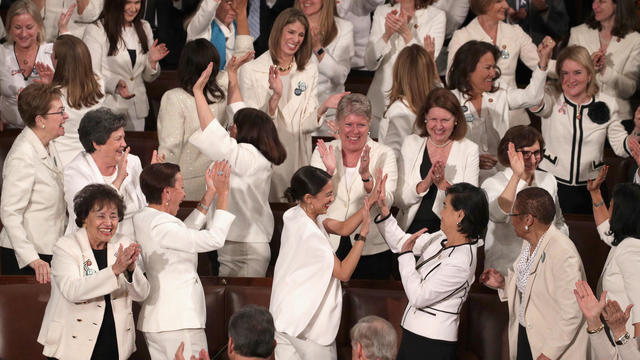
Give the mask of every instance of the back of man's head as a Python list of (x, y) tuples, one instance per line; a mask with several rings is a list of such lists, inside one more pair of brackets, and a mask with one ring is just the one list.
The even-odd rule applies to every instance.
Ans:
[(391, 324), (386, 320), (377, 316), (372, 315), (361, 318), (356, 325), (351, 328), (350, 334), (352, 350), (354, 354), (353, 358), (358, 359), (355, 354), (360, 347), (365, 358), (371, 360), (391, 360), (395, 359), (397, 350), (397, 335), (395, 330)]
[(274, 334), (275, 330), (272, 316), (267, 309), (253, 305), (248, 305), (232, 315), (228, 327), (230, 341), (229, 345), (233, 347), (233, 351), (242, 357), (263, 358), (267, 358), (271, 356), (275, 348)]

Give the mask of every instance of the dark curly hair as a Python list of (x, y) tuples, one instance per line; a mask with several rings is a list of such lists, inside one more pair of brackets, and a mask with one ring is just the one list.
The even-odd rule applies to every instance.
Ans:
[(87, 185), (76, 194), (73, 199), (74, 208), (74, 212), (76, 216), (75, 222), (78, 227), (82, 227), (91, 210), (96, 206), (98, 211), (108, 204), (115, 205), (117, 209), (119, 222), (123, 220), (126, 207), (123, 199), (114, 188), (107, 185), (94, 183)]

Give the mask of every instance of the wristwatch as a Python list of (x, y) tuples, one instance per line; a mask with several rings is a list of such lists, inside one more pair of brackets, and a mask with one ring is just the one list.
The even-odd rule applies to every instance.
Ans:
[(319, 49), (314, 53), (318, 56), (320, 56), (325, 52), (324, 48), (319, 48), (321, 49)]
[(366, 183), (371, 181), (372, 179), (372, 177), (370, 176), (366, 179), (361, 179), (363, 183)]
[(356, 234), (354, 238), (355, 241), (361, 241), (365, 242), (366, 240), (366, 236), (363, 236), (359, 234)]
[(615, 341), (616, 345), (623, 345), (627, 343), (630, 339), (631, 338), (629, 333), (627, 332), (617, 340)]

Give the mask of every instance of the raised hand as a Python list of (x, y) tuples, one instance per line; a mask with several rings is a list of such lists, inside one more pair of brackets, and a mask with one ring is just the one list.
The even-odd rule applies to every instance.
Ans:
[(369, 231), (370, 227), (370, 208), (372, 204), (370, 202), (368, 197), (364, 197), (364, 205), (361, 211), (362, 213), (361, 223), (360, 230), (360, 235), (366, 237)]
[(29, 266), (35, 271), (36, 281), (41, 284), (45, 284), (50, 282), (50, 267), (48, 263), (38, 258), (30, 263), (29, 262)]
[(117, 167), (117, 173), (116, 178), (112, 184), (119, 190), (121, 185), (128, 175), (127, 169), (128, 161), (128, 156), (130, 151), (130, 147), (127, 147), (123, 152), (118, 162)]
[(121, 97), (125, 99), (129, 99), (134, 98), (135, 94), (130, 93), (127, 85), (125, 81), (123, 80), (119, 80), (118, 85), (117, 83), (116, 91)]
[(135, 270), (135, 263), (140, 253), (140, 249), (139, 244), (135, 243), (131, 243), (127, 248), (123, 248), (122, 244), (119, 245), (118, 254), (115, 262), (112, 266), (112, 270), (116, 276), (120, 275), (122, 273), (126, 270), (133, 271)]
[(321, 109), (325, 110), (321, 113), (323, 113), (328, 109), (336, 109), (340, 100), (342, 99), (342, 97), (346, 95), (352, 93), (350, 92), (344, 92), (342, 93), (336, 93), (331, 95), (325, 100), (321, 106)]
[(209, 80), (210, 77), (213, 70), (213, 64), (214, 63), (210, 62), (209, 63), (198, 79), (193, 86), (192, 89), (195, 97), (196, 94), (201, 95), (199, 94), (204, 94), (204, 89)]
[(319, 139), (317, 143), (317, 147), (322, 160), (325, 167), (328, 173), (333, 176), (335, 172), (336, 166), (336, 160), (334, 150), (332, 145), (328, 147), (322, 139)]
[(595, 297), (590, 287), (586, 281), (580, 280), (575, 283), (575, 288), (573, 291), (580, 309), (587, 320), (588, 326), (591, 330), (595, 329), (601, 325), (600, 316), (606, 304), (606, 291), (602, 292), (600, 300)]
[(218, 194), (228, 193), (229, 189), (229, 179), (231, 171), (231, 165), (225, 160), (223, 161), (216, 161), (213, 166), (213, 172), (212, 177), (213, 184)]
[(149, 51), (148, 60), (151, 67), (155, 70), (157, 63), (170, 53), (165, 44), (163, 43), (158, 44), (158, 39), (155, 39)]
[(68, 24), (73, 13), (77, 5), (76, 3), (73, 3), (67, 10), (61, 14), (58, 23), (59, 34), (63, 34), (68, 32)]
[(587, 190), (591, 192), (597, 191), (601, 190), (600, 189), (601, 184), (606, 180), (606, 178), (609, 166), (608, 165), (604, 165), (601, 169), (598, 175), (595, 179), (588, 179), (587, 182)]
[(538, 46), (537, 50), (539, 57), (539, 68), (545, 69), (548, 63), (551, 58), (552, 53), (555, 46), (555, 42), (550, 36), (546, 36)]
[(505, 278), (500, 272), (493, 268), (488, 268), (483, 272), (479, 278), (479, 281), (486, 286), (493, 288), (504, 289), (505, 283)]
[(515, 146), (512, 142), (509, 142), (508, 149), (507, 153), (509, 158), (510, 166), (514, 174), (521, 178), (524, 173), (525, 169), (523, 154), (520, 152), (516, 151)]
[(40, 78), (34, 80), (35, 82), (47, 84), (51, 84), (54, 76), (54, 70), (48, 65), (41, 62), (36, 62), (35, 65), (36, 70), (38, 73)]
[(268, 78), (269, 85), (269, 89), (271, 89), (278, 98), (281, 97), (283, 89), (282, 80), (281, 80), (277, 66), (274, 65), (270, 67), (269, 72), (269, 80)]
[(323, 33), (318, 26), (311, 26), (310, 29), (311, 39), (312, 49), (315, 51), (322, 47), (321, 41), (322, 41), (324, 35)]
[(445, 177), (445, 164), (441, 160), (437, 160), (433, 165), (430, 172), (434, 183), (439, 189), (444, 191), (448, 187), (448, 183)]
[(427, 34), (424, 38), (423, 41), (423, 46), (426, 51), (431, 55), (432, 60), (435, 59), (435, 39), (431, 36)]
[(358, 171), (362, 179), (370, 179), (371, 175), (369, 170), (370, 158), (370, 151), (371, 149), (369, 145), (365, 145), (360, 158), (360, 165)]
[(631, 154), (639, 168), (640, 168), (640, 144), (636, 138), (634, 137), (630, 137), (628, 143)]
[(237, 73), (240, 67), (250, 61), (254, 59), (255, 51), (249, 51), (239, 58), (236, 58), (234, 55), (226, 64), (225, 70), (226, 68), (229, 77), (234, 76), (237, 78)]
[(157, 150), (153, 150), (152, 157), (150, 163), (150, 164), (163, 163), (165, 163), (164, 162), (166, 158), (166, 154), (159, 154)]
[(412, 251), (415, 245), (416, 240), (425, 232), (429, 229), (423, 228), (411, 235), (403, 244), (401, 248), (401, 252)]
[(326, 121), (329, 128), (329, 134), (336, 139), (339, 139), (339, 127), (335, 119), (333, 120)]

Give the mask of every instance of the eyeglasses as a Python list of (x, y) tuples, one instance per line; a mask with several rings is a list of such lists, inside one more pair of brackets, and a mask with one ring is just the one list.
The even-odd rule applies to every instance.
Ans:
[(511, 217), (516, 216), (524, 215), (525, 214), (515, 213), (508, 213), (507, 215)]
[(515, 150), (518, 152), (522, 153), (523, 157), (525, 160), (529, 160), (531, 157), (531, 156), (535, 156), (538, 160), (539, 159), (544, 156), (545, 150), (546, 149), (541, 149), (533, 151)]
[(63, 116), (65, 113), (65, 109), (63, 106), (60, 111), (56, 112), (45, 113), (41, 115), (43, 116), (48, 115), (58, 115)]

